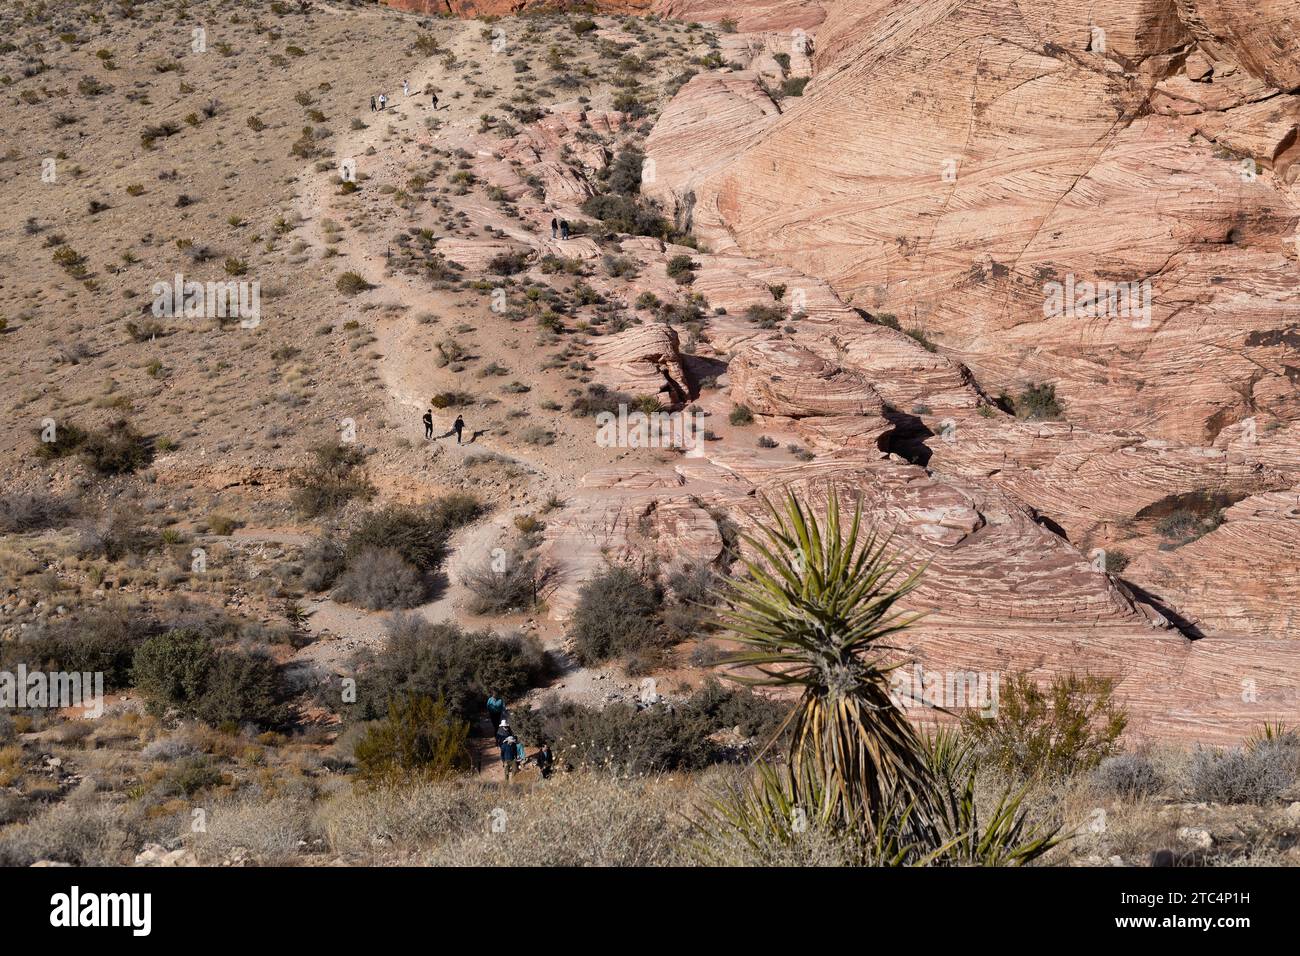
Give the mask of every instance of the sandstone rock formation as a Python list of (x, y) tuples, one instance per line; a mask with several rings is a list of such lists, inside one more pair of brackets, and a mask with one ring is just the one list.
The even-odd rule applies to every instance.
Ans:
[(625, 392), (635, 397), (656, 396), (664, 408), (678, 408), (689, 399), (691, 384), (682, 362), (677, 331), (670, 326), (662, 324), (648, 324), (597, 340), (594, 349), (594, 363), (599, 381), (616, 391)]
[[(1054, 381), (1075, 422), (1100, 430), (1133, 425), (1151, 436), (1208, 444), (1221, 428), (1247, 415), (1285, 422), (1300, 419), (1300, 359), (1293, 345), (1264, 345), (1300, 325), (1295, 239), (1300, 203), (1296, 190), (1296, 78), (1300, 57), (1288, 5), (1119, 0), (1088, 8), (1056, 2), (1028, 5), (996, 0), (960, 4), (931, 0), (906, 5), (863, 0), (832, 5), (816, 36), (815, 77), (805, 94), (740, 148), (723, 170), (658, 186), (679, 204), (691, 197), (696, 228), (711, 246), (803, 269), (826, 279), (857, 306), (924, 328), (946, 353), (959, 355), (986, 388), (1018, 388), (1030, 381)], [(1086, 306), (1047, 316), (1049, 286), (1101, 281), (1151, 283), (1151, 314), (1096, 315)], [(697, 124), (664, 129), (662, 170), (684, 165), (711, 136)], [(701, 83), (684, 91), (696, 116), (731, 107), (736, 94)]]

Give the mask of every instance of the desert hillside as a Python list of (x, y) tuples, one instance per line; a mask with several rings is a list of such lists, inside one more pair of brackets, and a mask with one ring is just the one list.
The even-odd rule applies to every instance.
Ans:
[[(1300, 789), (1300, 169), (1300, 15), (1281, 1), (1109, 0), (1097, 5), (939, 0), (633, 0), (609, 3), (86, 0), (0, 9), (0, 194), (11, 227), (0, 231), (0, 481), (0, 672), (96, 674), (104, 693), (94, 702), (0, 700), (0, 863), (842, 864), (866, 862), (853, 818), (821, 818), (805, 842), (708, 816), (709, 796), (754, 784), (753, 763), (803, 767), (786, 714), (847, 687), (895, 692), (867, 709), (901, 750), (876, 768), (892, 799), (969, 772), (983, 806), (1022, 786), (1015, 808), (1044, 842), (958, 863), (1294, 863)], [(504, 848), (477, 824), (498, 809), (524, 839)], [(899, 701), (899, 681), (938, 676), (939, 699)], [(865, 811), (867, 820), (898, 811), (870, 788)], [(810, 514), (826, 536), (791, 531)]]

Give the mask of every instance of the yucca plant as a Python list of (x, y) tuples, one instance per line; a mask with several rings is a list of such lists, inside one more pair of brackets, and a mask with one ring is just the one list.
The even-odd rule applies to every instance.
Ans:
[(733, 674), (734, 679), (751, 685), (796, 688), (802, 693), (791, 715), (790, 773), (795, 781), (811, 777), (820, 782), (817, 806), (806, 808), (824, 822), (847, 826), (881, 819), (896, 791), (924, 803), (928, 790), (922, 745), (912, 727), (890, 698), (888, 653), (897, 650), (888, 640), (914, 623), (918, 615), (896, 611), (894, 605), (917, 585), (923, 567), (907, 576), (887, 554), (888, 540), (864, 530), (860, 504), (844, 527), (837, 493), (831, 492), (823, 521), (809, 511), (790, 493), (779, 508), (765, 501), (770, 521), (759, 523), (757, 533), (741, 536), (756, 554), (727, 592), (723, 622), (747, 649), (727, 659), (730, 666), (756, 669), (758, 676)]
[(908, 575), (888, 553), (888, 539), (864, 530), (860, 504), (845, 527), (837, 494), (831, 491), (823, 520), (808, 512), (792, 493), (779, 508), (765, 501), (770, 520), (743, 537), (755, 555), (725, 595), (724, 623), (747, 649), (726, 659), (731, 668), (747, 667), (758, 673), (730, 675), (749, 685), (799, 689), (801, 693), (783, 729), (790, 729), (788, 761), (780, 768), (760, 761), (753, 775), (711, 803), (698, 823), (706, 838), (700, 845), (706, 860), (739, 849), (747, 860), (783, 859), (811, 834), (834, 843), (833, 860), (861, 865), (1020, 864), (1035, 859), (1056, 843), (1055, 830), (1041, 832), (1027, 825), (1022, 793), (1005, 795), (982, 824), (975, 800), (977, 766), (969, 744), (946, 732), (923, 741), (890, 697), (889, 674), (900, 662), (890, 662), (891, 639), (919, 618), (894, 606), (916, 586), (924, 565)]

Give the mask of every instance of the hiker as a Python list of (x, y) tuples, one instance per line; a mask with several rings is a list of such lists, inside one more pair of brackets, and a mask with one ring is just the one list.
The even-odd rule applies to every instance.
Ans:
[(570, 236), (570, 226), (567, 219), (560, 222), (561, 238), (566, 241)]
[(498, 721), (501, 726), (506, 726), (505, 719), (505, 705), (504, 700), (499, 697), (496, 691), (493, 691), (487, 700), (486, 707), (489, 718), (494, 727), (498, 726)]
[(459, 446), (462, 442), (462, 433), (465, 424), (463, 418), (459, 415), (458, 415), (452, 427), (457, 439), (457, 443)]
[(376, 103), (376, 99), (373, 94), (370, 98), (370, 108), (371, 112), (376, 112), (377, 108)]
[(503, 719), (500, 723), (495, 732), (495, 739), (498, 746), (508, 737), (513, 735), (507, 721)]
[(436, 91), (431, 91), (431, 103), (432, 107), (435, 111), (438, 109), (439, 99)]
[(410, 96), (409, 80), (403, 79), (403, 92), (404, 96)]
[(422, 419), (424, 425), (426, 441), (432, 438), (433, 430), (433, 418), (431, 409), (427, 409)]
[(379, 110), (383, 112), (386, 106), (387, 100), (386, 94), (380, 93), (378, 100)]
[(559, 225), (557, 219), (553, 217), (551, 221), (552, 238), (554, 239), (557, 238)]
[(500, 744), (500, 755), (504, 773), (507, 781), (509, 781), (515, 763), (517, 751), (517, 739), (512, 735), (505, 738)]
[(539, 750), (534, 756), (534, 760), (540, 771), (543, 779), (547, 779), (551, 776), (554, 759), (552, 752), (547, 743), (543, 742)]

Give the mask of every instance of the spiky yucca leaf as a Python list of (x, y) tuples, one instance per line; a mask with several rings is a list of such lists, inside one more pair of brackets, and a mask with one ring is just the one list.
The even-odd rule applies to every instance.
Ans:
[(796, 790), (809, 775), (818, 781), (816, 816), (843, 828), (885, 819), (887, 806), (898, 794), (917, 802), (916, 819), (923, 822), (929, 818), (927, 775), (921, 744), (909, 722), (890, 699), (889, 672), (895, 667), (885, 662), (889, 638), (910, 626), (919, 617), (895, 611), (894, 605), (915, 587), (923, 568), (907, 576), (887, 555), (888, 540), (864, 531), (860, 504), (847, 527), (842, 524), (838, 495), (831, 492), (823, 523), (790, 493), (780, 509), (765, 501), (770, 520), (759, 524), (757, 533), (742, 536), (758, 557), (743, 560), (745, 573), (730, 587), (723, 616), (735, 639), (749, 648), (727, 659), (729, 667), (753, 667), (761, 676), (733, 676), (750, 685), (802, 688), (802, 695), (791, 716), (790, 789)]

